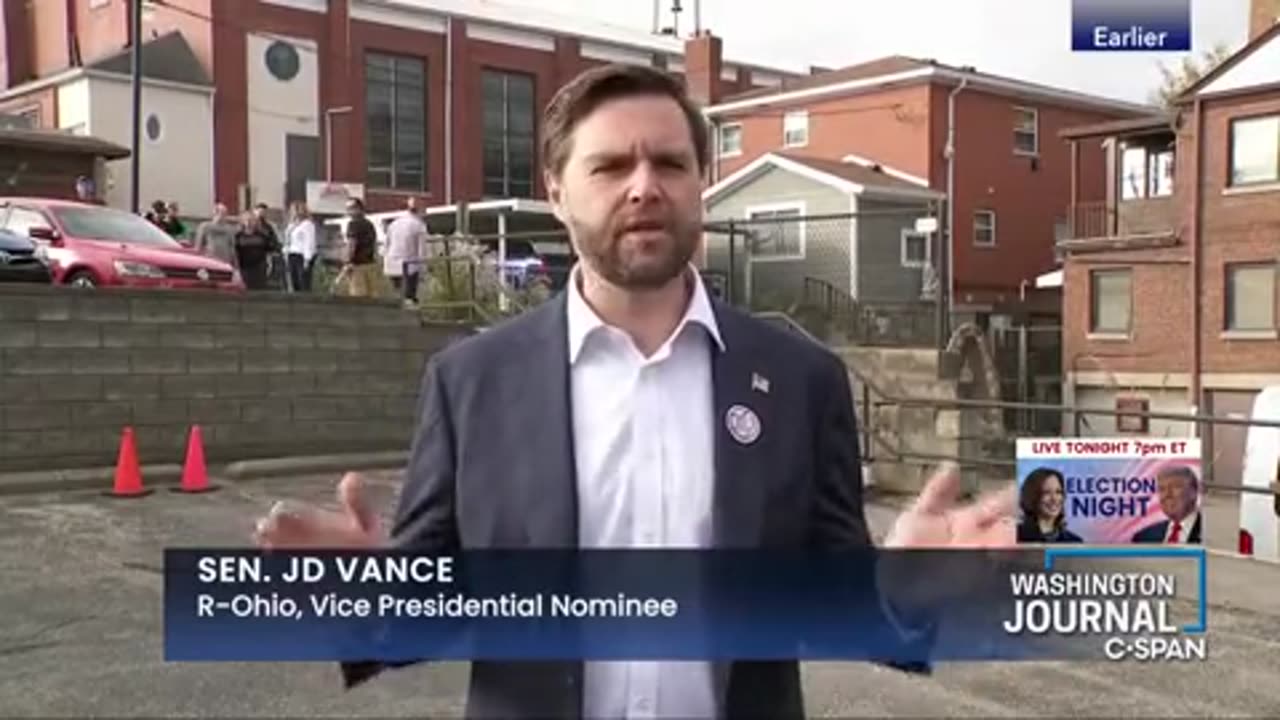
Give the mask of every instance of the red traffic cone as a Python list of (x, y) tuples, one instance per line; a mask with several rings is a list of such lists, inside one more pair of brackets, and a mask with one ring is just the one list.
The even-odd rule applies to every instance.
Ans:
[(177, 491), (185, 493), (202, 493), (218, 489), (209, 483), (202, 439), (201, 428), (197, 425), (193, 425), (190, 431), (189, 438), (181, 484)]
[(144, 488), (141, 473), (137, 452), (133, 428), (125, 426), (123, 433), (118, 456), (113, 489), (106, 494), (115, 497), (125, 498), (149, 495), (152, 491)]

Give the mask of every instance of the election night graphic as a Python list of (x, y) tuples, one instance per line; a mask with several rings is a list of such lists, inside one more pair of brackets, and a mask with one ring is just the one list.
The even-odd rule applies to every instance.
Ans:
[(1204, 532), (1202, 512), (1201, 445), (1197, 438), (1144, 439), (1126, 438), (1049, 438), (1019, 438), (1016, 445), (1019, 486), (1018, 542), (1027, 543), (1064, 543), (1115, 544), (1150, 543), (1198, 545)]

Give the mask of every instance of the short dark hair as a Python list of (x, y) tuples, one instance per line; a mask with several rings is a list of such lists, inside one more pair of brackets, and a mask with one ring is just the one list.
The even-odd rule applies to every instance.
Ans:
[(700, 172), (705, 172), (710, 157), (708, 129), (699, 107), (692, 101), (679, 81), (664, 71), (649, 67), (609, 64), (584, 71), (558, 91), (547, 106), (543, 119), (542, 159), (544, 167), (555, 176), (560, 175), (570, 153), (572, 135), (579, 123), (605, 102), (628, 97), (649, 96), (667, 97), (676, 102), (687, 120)]

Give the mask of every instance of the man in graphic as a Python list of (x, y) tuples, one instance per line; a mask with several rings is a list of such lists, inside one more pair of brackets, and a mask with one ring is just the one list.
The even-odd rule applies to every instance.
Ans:
[(1131, 540), (1135, 543), (1199, 544), (1201, 540), (1201, 522), (1199, 510), (1199, 481), (1193, 470), (1186, 466), (1173, 466), (1161, 470), (1157, 477), (1157, 490), (1160, 507), (1166, 518), (1137, 531)]

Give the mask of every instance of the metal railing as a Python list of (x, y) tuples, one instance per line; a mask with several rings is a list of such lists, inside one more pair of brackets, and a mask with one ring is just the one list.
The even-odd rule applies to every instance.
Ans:
[[(1280, 428), (1280, 421), (1267, 421), (1248, 418), (1202, 414), (1107, 409), (1060, 404), (979, 399), (923, 397), (891, 393), (857, 367), (849, 366), (848, 370), (854, 379), (859, 423), (859, 437), (864, 461), (870, 463), (937, 463), (950, 462), (969, 467), (983, 467), (1013, 473), (1018, 463), (1013, 457), (979, 457), (957, 454), (929, 452), (906, 447), (892, 438), (900, 435), (901, 428), (882, 427), (879, 418), (883, 408), (927, 408), (935, 411), (958, 410), (1005, 412), (1010, 410), (1049, 413), (1071, 417), (1073, 426), (1078, 426), (1080, 418), (1087, 416), (1128, 417), (1136, 415), (1156, 420), (1181, 421), (1200, 428), (1218, 426), (1257, 427)], [(1280, 516), (1280, 482), (1268, 488), (1218, 482), (1206, 478), (1201, 483), (1205, 489), (1217, 492), (1273, 496), (1276, 513)], [(784, 326), (819, 344), (823, 343), (794, 319), (781, 312), (762, 312), (757, 316)], [(1017, 433), (1004, 433), (1003, 437), (988, 439), (1006, 441), (1017, 438)]]
[(1070, 206), (1068, 216), (1068, 233), (1070, 239), (1102, 238), (1113, 236), (1116, 225), (1116, 208), (1112, 204), (1105, 201), (1079, 202)]

